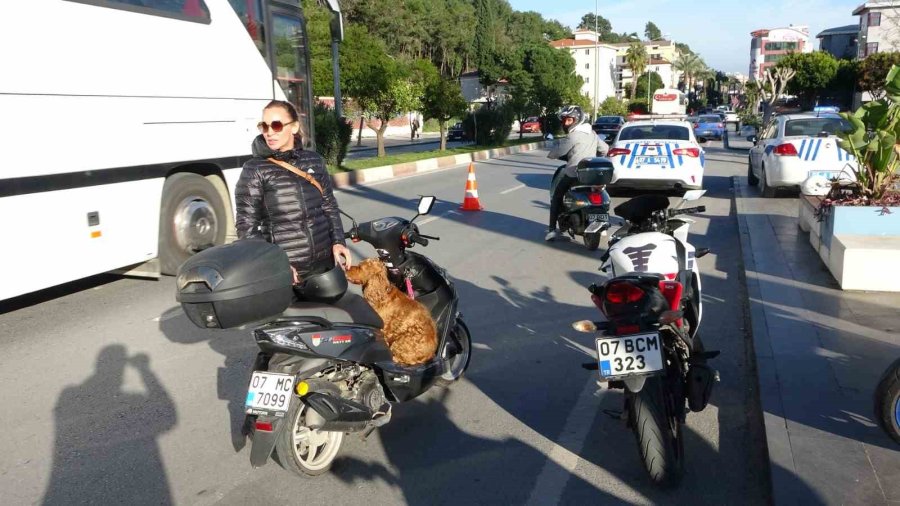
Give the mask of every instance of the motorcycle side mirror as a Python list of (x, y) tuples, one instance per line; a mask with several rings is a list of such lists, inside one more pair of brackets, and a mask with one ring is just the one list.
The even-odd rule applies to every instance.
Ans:
[(688, 190), (682, 197), (681, 201), (676, 208), (677, 209), (681, 208), (686, 202), (697, 200), (701, 198), (706, 192), (706, 190)]
[(425, 215), (429, 214), (436, 200), (435, 196), (422, 196), (418, 204), (418, 215)]

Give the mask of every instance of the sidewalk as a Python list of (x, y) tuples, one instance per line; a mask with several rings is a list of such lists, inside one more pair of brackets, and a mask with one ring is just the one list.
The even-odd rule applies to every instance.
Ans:
[[(439, 132), (426, 132), (420, 134), (420, 139), (411, 140), (408, 134), (401, 136), (385, 136), (385, 148), (402, 146), (425, 144), (435, 144), (440, 142)], [(377, 141), (376, 137), (362, 137), (362, 146), (357, 146), (357, 138), (354, 134), (348, 148), (348, 152), (371, 150), (377, 149)]]
[(734, 177), (735, 196), (747, 282), (761, 403), (767, 440), (774, 503), (779, 504), (854, 504), (865, 505), (900, 504), (900, 447), (881, 432), (874, 420), (872, 394), (883, 370), (900, 355), (900, 294), (842, 292), (797, 225), (798, 202), (796, 198), (761, 199), (756, 189), (747, 187), (745, 177)]

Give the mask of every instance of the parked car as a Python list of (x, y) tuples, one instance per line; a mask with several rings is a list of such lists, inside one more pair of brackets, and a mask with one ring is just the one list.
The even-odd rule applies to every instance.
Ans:
[(706, 115), (700, 115), (693, 123), (694, 134), (699, 138), (713, 138), (719, 140), (723, 138), (725, 130), (725, 125), (722, 117), (716, 114), (710, 114)]
[(599, 135), (606, 136), (607, 140), (613, 140), (616, 136), (621, 128), (625, 123), (625, 118), (621, 116), (599, 116), (592, 125), (593, 130)]
[(726, 124), (726, 128), (729, 124), (733, 124), (735, 131), (737, 131), (740, 123), (740, 119), (737, 113), (730, 109), (726, 109), (721, 111), (724, 115), (724, 123)]
[(833, 113), (805, 113), (775, 116), (759, 135), (750, 138), (755, 144), (750, 151), (748, 163), (748, 183), (754, 186), (758, 184), (764, 197), (774, 197), (779, 188), (795, 189), (810, 176), (819, 175), (832, 179), (839, 178), (853, 180), (858, 166), (853, 156), (839, 146), (836, 133), (853, 129), (848, 121)]
[(538, 117), (528, 117), (525, 121), (521, 126), (521, 133), (540, 133), (541, 131), (539, 119)]
[(697, 139), (689, 123), (683, 120), (636, 120), (623, 126), (607, 155), (613, 161), (614, 171), (613, 180), (610, 184), (611, 188), (658, 189), (701, 189), (703, 181), (705, 153), (701, 145), (706, 139)]
[(457, 123), (450, 127), (447, 133), (447, 141), (460, 140), (465, 140), (465, 133), (461, 122), (457, 122)]

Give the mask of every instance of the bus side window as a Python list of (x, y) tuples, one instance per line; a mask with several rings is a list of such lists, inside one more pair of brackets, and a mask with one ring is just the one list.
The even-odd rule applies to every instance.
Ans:
[(265, 29), (261, 0), (229, 0), (230, 3), (256, 46), (268, 63), (268, 57), (265, 40)]
[(203, 0), (67, 0), (73, 2), (87, 4), (102, 7), (124, 10), (139, 13), (207, 24), (211, 22), (208, 7)]

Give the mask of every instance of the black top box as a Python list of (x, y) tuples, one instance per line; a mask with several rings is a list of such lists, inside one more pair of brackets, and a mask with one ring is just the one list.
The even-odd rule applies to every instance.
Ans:
[(176, 279), (177, 291), (176, 298), (191, 321), (200, 328), (231, 328), (276, 317), (283, 313), (291, 303), (293, 297), (292, 282), (293, 278), (287, 255), (280, 247), (262, 240), (240, 240), (233, 243), (204, 250), (189, 258), (179, 269)]
[(614, 169), (612, 162), (607, 158), (595, 157), (581, 160), (578, 165), (576, 171), (577, 178), (580, 184), (585, 185), (603, 185), (608, 184), (612, 181)]

